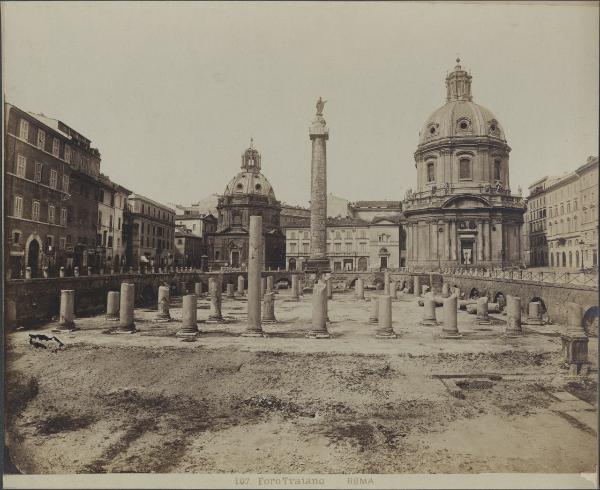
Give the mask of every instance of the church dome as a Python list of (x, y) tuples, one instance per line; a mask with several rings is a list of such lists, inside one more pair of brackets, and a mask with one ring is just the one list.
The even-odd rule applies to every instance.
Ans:
[(228, 183), (225, 189), (224, 195), (229, 196), (240, 194), (260, 195), (275, 199), (275, 195), (272, 186), (263, 174), (259, 172), (240, 172)]
[(488, 109), (472, 101), (471, 88), (471, 75), (461, 68), (460, 59), (457, 59), (457, 64), (452, 72), (446, 77), (447, 97), (446, 104), (432, 113), (423, 126), (419, 134), (419, 146), (445, 138), (470, 137), (487, 137), (506, 142), (503, 129), (495, 115)]
[(226, 186), (224, 196), (243, 195), (253, 195), (264, 196), (275, 200), (275, 195), (271, 185), (264, 175), (260, 172), (261, 168), (261, 154), (253, 147), (253, 139), (251, 139), (251, 143), (249, 148), (245, 150), (242, 156), (241, 172), (236, 175)]

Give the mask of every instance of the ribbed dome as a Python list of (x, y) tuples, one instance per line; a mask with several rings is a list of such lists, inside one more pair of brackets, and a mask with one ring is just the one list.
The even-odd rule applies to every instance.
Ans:
[(275, 195), (272, 186), (263, 174), (258, 172), (239, 172), (227, 185), (223, 194), (227, 196), (249, 194), (266, 196), (275, 199)]
[(472, 76), (463, 69), (460, 64), (460, 59), (456, 59), (457, 64), (452, 72), (446, 76), (447, 100), (446, 104), (434, 112), (427, 120), (419, 134), (419, 145), (444, 138), (465, 137), (477, 137), (486, 136), (506, 142), (503, 130), (497, 119), (491, 111), (473, 102), (471, 92)]
[(461, 100), (451, 100), (432, 114), (427, 120), (419, 134), (419, 144), (427, 143), (441, 138), (458, 137), (488, 136), (505, 141), (505, 136), (502, 127), (493, 113), (480, 105), (471, 101)]

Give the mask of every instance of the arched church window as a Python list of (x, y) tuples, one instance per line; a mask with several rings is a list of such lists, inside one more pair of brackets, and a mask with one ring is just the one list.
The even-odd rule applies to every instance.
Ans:
[(238, 183), (236, 186), (236, 191), (241, 192), (243, 189), (243, 185), (242, 183)]
[(260, 184), (258, 182), (255, 186), (255, 190), (258, 192), (260, 192), (262, 188)]
[(495, 160), (494, 163), (494, 180), (498, 181), (501, 180), (501, 161), (499, 160)]
[(427, 182), (431, 182), (435, 181), (435, 163), (430, 161), (427, 165)]
[(459, 179), (463, 180), (467, 180), (471, 179), (471, 160), (467, 158), (461, 158), (459, 162)]

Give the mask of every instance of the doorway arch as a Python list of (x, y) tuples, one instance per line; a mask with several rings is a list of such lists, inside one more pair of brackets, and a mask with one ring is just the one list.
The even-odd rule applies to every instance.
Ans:
[(25, 262), (26, 266), (31, 268), (32, 277), (37, 277), (40, 263), (40, 255), (42, 248), (42, 244), (39, 235), (33, 233), (28, 239), (25, 248), (26, 257)]

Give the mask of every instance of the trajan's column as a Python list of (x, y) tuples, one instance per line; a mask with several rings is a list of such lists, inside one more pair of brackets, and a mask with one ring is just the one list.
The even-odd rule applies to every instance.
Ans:
[(329, 262), (326, 252), (327, 189), (326, 170), (326, 142), (328, 138), (328, 129), (322, 114), (325, 103), (319, 96), (316, 106), (316, 116), (311, 125), (309, 131), (310, 138), (312, 142), (311, 183), (311, 235), (310, 256), (306, 262), (305, 271), (316, 274), (317, 281), (323, 273), (330, 271)]

